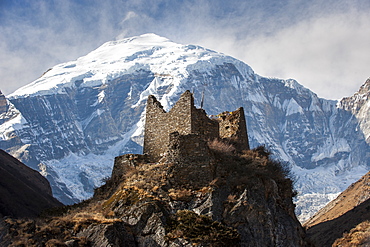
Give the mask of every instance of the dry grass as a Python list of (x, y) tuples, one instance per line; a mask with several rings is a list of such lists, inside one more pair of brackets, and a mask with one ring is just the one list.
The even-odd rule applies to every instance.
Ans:
[(111, 210), (115, 208), (115, 205), (119, 204), (122, 205), (131, 206), (137, 202), (144, 199), (150, 198), (156, 200), (154, 199), (158, 199), (143, 189), (133, 186), (122, 185), (110, 198), (102, 203), (102, 208), (106, 213), (105, 215), (113, 214)]
[(169, 196), (172, 200), (179, 201), (190, 201), (192, 198), (193, 193), (192, 190), (186, 189), (171, 189), (167, 192), (169, 192)]
[(227, 198), (226, 202), (231, 203), (236, 203), (237, 201), (237, 196), (235, 195), (229, 195)]
[(168, 223), (166, 227), (167, 232), (168, 232), (166, 236), (167, 240), (173, 240), (178, 238), (182, 238), (191, 241), (194, 245), (207, 246), (239, 246), (240, 238), (239, 234), (235, 229), (228, 227), (217, 221), (213, 221), (210, 217), (202, 215), (198, 215), (191, 211), (187, 210), (179, 210), (173, 216), (168, 219)]
[(74, 227), (73, 230), (74, 232), (78, 232), (82, 229), (87, 227), (92, 224), (109, 224), (117, 222), (122, 222), (122, 220), (114, 218), (106, 218), (108, 217), (99, 212), (80, 212), (82, 213), (78, 213), (71, 218), (69, 216), (67, 220), (71, 220), (74, 223)]
[(333, 246), (349, 247), (360, 246), (369, 246), (370, 244), (370, 222), (368, 221), (364, 221), (356, 226), (355, 228), (351, 229), (349, 233), (344, 233), (342, 238), (338, 239), (334, 242)]
[(104, 213), (100, 204), (90, 202), (89, 205), (81, 207), (72, 207), (64, 214), (60, 216), (56, 216), (33, 220), (20, 219), (16, 220), (10, 218), (6, 219), (6, 223), (9, 227), (9, 233), (12, 238), (12, 242), (9, 246), (65, 246), (64, 242), (73, 239), (80, 247), (85, 246), (90, 246), (90, 243), (84, 238), (75, 237), (76, 233), (91, 225), (104, 224), (110, 224), (116, 222), (121, 222), (121, 220), (110, 217), (110, 215)]
[(155, 192), (161, 187), (167, 183), (168, 179), (168, 171), (172, 164), (164, 163), (160, 163), (156, 164), (143, 164), (134, 168), (131, 168), (128, 173), (125, 174), (124, 179), (124, 185), (130, 187), (135, 187), (149, 191)]
[(235, 151), (235, 147), (231, 144), (224, 141), (218, 139), (214, 139), (214, 140), (208, 142), (208, 145), (211, 150), (227, 154), (230, 154), (234, 152)]

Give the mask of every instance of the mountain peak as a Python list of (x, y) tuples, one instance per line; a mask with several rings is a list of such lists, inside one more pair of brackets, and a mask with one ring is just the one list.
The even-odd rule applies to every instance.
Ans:
[(370, 90), (370, 78), (368, 78), (365, 83), (361, 86), (358, 92), (358, 94), (369, 94)]
[[(38, 79), (31, 83), (19, 89), (9, 96), (9, 98), (20, 98), (35, 95), (65, 94), (65, 88), (81, 87), (93, 87), (108, 83), (112, 80), (125, 74), (129, 74), (143, 70), (150, 71), (155, 74), (170, 74), (173, 76), (188, 74), (188, 67), (200, 70), (209, 69), (209, 65), (221, 64), (228, 62), (237, 60), (217, 52), (193, 45), (186, 45), (178, 44), (155, 34), (150, 33), (114, 41), (107, 42), (88, 54), (77, 59), (77, 60), (64, 63), (55, 66)], [(198, 64), (194, 68), (191, 66)]]
[(149, 34), (144, 34), (137, 36), (126, 38), (110, 41), (107, 42), (102, 45), (95, 50), (89, 53), (93, 53), (102, 51), (106, 51), (107, 49), (111, 49), (114, 47), (118, 47), (123, 50), (132, 49), (133, 51), (139, 49), (145, 50), (145, 49), (156, 46), (163, 46), (161, 47), (170, 46), (179, 46), (179, 44), (177, 44), (164, 37), (162, 37), (153, 33), (147, 33)]
[(104, 44), (110, 44), (127, 43), (137, 43), (141, 44), (145, 43), (150, 44), (158, 44), (166, 42), (171, 42), (170, 40), (166, 38), (153, 33), (146, 33), (148, 34), (144, 34), (132, 37), (127, 38), (119, 39), (115, 41), (111, 41)]

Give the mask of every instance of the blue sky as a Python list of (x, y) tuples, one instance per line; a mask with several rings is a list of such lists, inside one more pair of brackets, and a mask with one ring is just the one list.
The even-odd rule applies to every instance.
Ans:
[(178, 43), (199, 45), (222, 52), (240, 59), (250, 65), (259, 75), (284, 79), (293, 78), (316, 93), (321, 97), (335, 99), (351, 95), (361, 86), (370, 75), (369, 65), (370, 61), (370, 0), (231, 0), (227, 1), (215, 0), (104, 0), (50, 0), (46, 1), (34, 0), (0, 0), (0, 88), (6, 95), (34, 80), (49, 68), (59, 63), (73, 60), (88, 53), (107, 41), (123, 38), (150, 32), (166, 37)]

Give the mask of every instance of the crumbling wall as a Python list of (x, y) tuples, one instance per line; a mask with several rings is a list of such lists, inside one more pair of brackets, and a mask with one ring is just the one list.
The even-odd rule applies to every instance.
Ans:
[(179, 100), (169, 112), (165, 112), (159, 101), (153, 96), (148, 97), (146, 112), (146, 120), (144, 138), (144, 148), (143, 152), (148, 155), (149, 159), (153, 161), (157, 161), (166, 153), (168, 146), (170, 133), (177, 132), (182, 135), (193, 134), (201, 135), (205, 139), (209, 139), (218, 138), (218, 122), (212, 120), (207, 117), (205, 111), (202, 109), (195, 109), (193, 97), (189, 90), (182, 94)]
[(190, 183), (194, 187), (200, 188), (204, 186), (213, 179), (213, 166), (212, 166), (214, 158), (207, 144), (207, 141), (201, 136), (197, 134), (180, 135), (177, 131), (170, 134), (170, 138), (166, 160), (168, 162), (175, 163), (172, 169), (172, 173), (174, 176), (176, 183), (181, 186), (185, 186)]
[(180, 96), (179, 100), (169, 112), (165, 111), (159, 101), (152, 95), (148, 97), (146, 112), (146, 120), (144, 138), (144, 152), (152, 162), (156, 162), (167, 153), (170, 140), (170, 133), (177, 132), (181, 135), (196, 134), (205, 141), (212, 140), (218, 138), (222, 138), (227, 140), (234, 145), (236, 150), (239, 151), (249, 148), (246, 126), (243, 107), (231, 113), (227, 112), (220, 114), (218, 119), (211, 119), (207, 117), (206, 112), (202, 109), (197, 109), (194, 105), (193, 95), (188, 90)]
[(175, 162), (184, 163), (198, 163), (209, 162), (211, 159), (211, 155), (207, 143), (200, 135), (196, 134), (180, 135), (177, 131), (170, 134), (168, 149), (168, 152), (166, 157), (167, 161), (177, 163)]
[(218, 121), (208, 118), (205, 111), (202, 109), (197, 109), (194, 107), (192, 107), (191, 121), (192, 125), (192, 129), (191, 133), (197, 134), (201, 136), (206, 140), (212, 140), (216, 138), (219, 138), (219, 125)]
[(146, 120), (144, 138), (144, 145), (143, 152), (148, 155), (149, 159), (153, 161), (157, 161), (166, 153), (169, 140), (169, 134), (176, 131), (182, 134), (191, 134), (191, 107), (193, 103), (193, 99), (189, 91), (189, 95), (184, 93), (172, 109), (167, 114), (158, 100), (153, 96), (148, 97), (146, 112)]
[(228, 140), (235, 147), (237, 151), (250, 150), (248, 137), (244, 112), (244, 109), (241, 107), (235, 111), (231, 112), (224, 112), (218, 115), (219, 125), (219, 132), (220, 138)]
[(115, 181), (120, 181), (123, 176), (124, 175), (125, 175), (130, 168), (134, 168), (141, 164), (147, 163), (147, 158), (145, 155), (135, 154), (126, 154), (115, 157), (114, 166), (112, 172), (111, 178)]

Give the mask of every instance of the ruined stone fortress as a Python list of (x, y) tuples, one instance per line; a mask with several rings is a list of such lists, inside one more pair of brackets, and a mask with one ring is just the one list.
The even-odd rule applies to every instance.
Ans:
[(166, 112), (161, 105), (159, 101), (152, 95), (148, 97), (146, 109), (146, 119), (144, 139), (144, 148), (143, 152), (151, 161), (157, 161), (162, 157), (171, 153), (172, 149), (181, 144), (181, 150), (188, 149), (194, 150), (193, 155), (198, 156), (204, 151), (200, 144), (206, 141), (211, 141), (215, 139), (221, 139), (233, 145), (237, 151), (249, 149), (248, 139), (244, 111), (242, 107), (233, 112), (225, 112), (213, 117), (209, 118), (203, 109), (197, 109), (194, 105), (194, 99), (192, 93), (186, 91), (170, 111)]
[(239, 152), (249, 149), (249, 145), (244, 111), (242, 107), (232, 112), (224, 112), (217, 115), (208, 117), (206, 113), (203, 109), (197, 109), (194, 105), (194, 99), (192, 94), (187, 90), (169, 112), (165, 111), (160, 103), (154, 96), (150, 95), (147, 100), (143, 155), (135, 154), (128, 154), (116, 157), (112, 174), (112, 176), (118, 179), (123, 176), (130, 167), (135, 167), (144, 163), (169, 163), (174, 164), (171, 171), (179, 185), (188, 184), (190, 180), (193, 185), (200, 186), (206, 181), (212, 181), (217, 175), (217, 167), (214, 154), (211, 150), (209, 143), (215, 140), (222, 144), (223, 143), (232, 147), (235, 152)]

